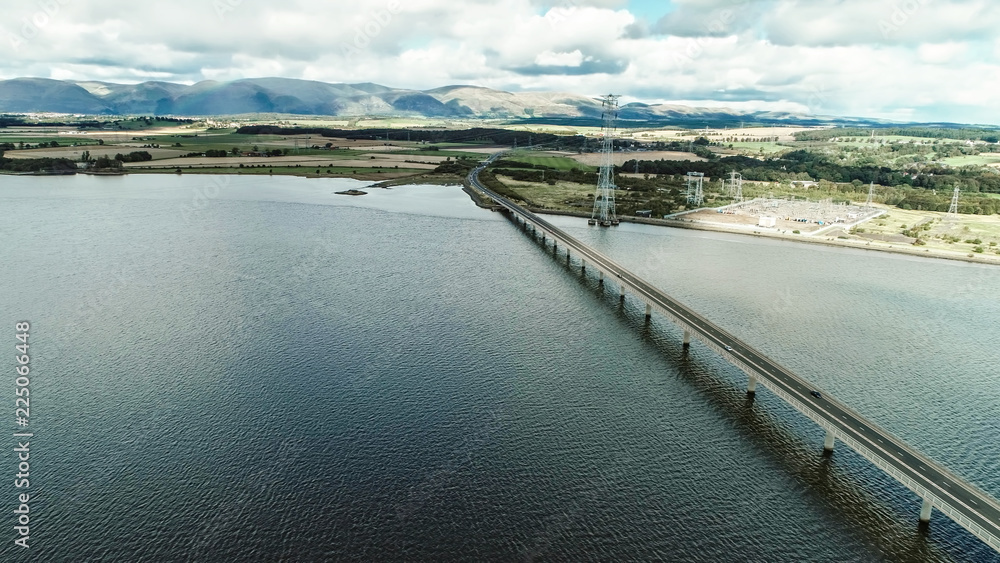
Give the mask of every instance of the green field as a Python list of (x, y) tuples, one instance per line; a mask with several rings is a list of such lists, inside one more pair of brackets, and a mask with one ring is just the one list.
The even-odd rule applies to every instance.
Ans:
[(983, 166), (991, 164), (1000, 163), (1000, 154), (992, 153), (994, 154), (988, 154), (972, 155), (953, 157), (942, 159), (943, 163), (953, 167), (968, 166)]
[(576, 161), (570, 158), (559, 156), (535, 156), (523, 153), (517, 153), (505, 159), (530, 164), (537, 166), (539, 165), (558, 170), (571, 170), (575, 169), (583, 171), (591, 171), (597, 168), (589, 166)]
[(789, 150), (789, 146), (783, 146), (773, 142), (735, 142), (731, 143), (724, 143), (726, 148), (731, 144), (734, 150), (742, 154), (771, 154)]
[[(468, 158), (476, 160), (481, 160), (489, 156), (482, 153), (448, 150), (426, 151), (428, 150), (399, 150), (390, 152), (387, 154), (416, 156), (439, 157), (445, 158), (449, 157), (454, 158)], [(371, 151), (364, 153), (369, 155)], [(458, 146), (469, 146), (467, 145), (455, 145)]]
[(592, 198), (595, 190), (594, 186), (559, 181), (554, 185), (515, 181), (508, 177), (497, 176), (504, 184), (514, 189), (517, 194), (522, 196), (533, 206), (539, 208), (572, 211), (591, 211), (593, 206)]
[(53, 141), (57, 141), (60, 146), (81, 146), (98, 145), (97, 138), (77, 136), (60, 136), (56, 135), (44, 136), (31, 135), (7, 134), (0, 128), (0, 143), (14, 143), (15, 145), (22, 142), (34, 145), (41, 143), (47, 143)]

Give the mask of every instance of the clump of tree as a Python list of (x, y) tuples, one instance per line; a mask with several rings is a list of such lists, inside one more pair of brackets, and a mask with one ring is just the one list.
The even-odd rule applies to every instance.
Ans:
[(8, 115), (0, 115), (0, 128), (4, 128), (10, 126), (16, 126), (27, 125), (23, 118), (16, 116)]
[(24, 173), (39, 173), (72, 174), (76, 173), (77, 169), (76, 163), (71, 160), (63, 158), (8, 159), (4, 158), (2, 152), (0, 152), (0, 170), (11, 172)]
[(432, 172), (435, 174), (451, 174), (463, 176), (467, 175), (471, 170), (475, 168), (477, 164), (475, 160), (460, 158), (459, 159), (443, 162)]
[(121, 160), (109, 158), (108, 156), (102, 155), (93, 162), (91, 168), (98, 171), (115, 170), (119, 170), (123, 168), (123, 163)]
[(147, 151), (135, 151), (127, 154), (123, 154), (119, 153), (115, 155), (114, 160), (122, 162), (142, 162), (151, 161), (153, 158), (151, 154)]

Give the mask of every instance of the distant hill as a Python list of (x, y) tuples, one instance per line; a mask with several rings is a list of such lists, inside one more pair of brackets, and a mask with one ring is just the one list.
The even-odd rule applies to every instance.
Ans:
[(99, 98), (75, 83), (39, 78), (19, 78), (0, 82), (0, 111), (11, 113), (20, 113), (36, 111), (43, 111), (61, 113), (79, 113), (98, 114), (108, 112), (108, 105)]
[[(599, 100), (574, 94), (551, 92), (508, 92), (473, 86), (457, 85), (423, 91), (395, 88), (374, 84), (338, 84), (283, 78), (257, 78), (227, 82), (205, 81), (192, 85), (158, 82), (125, 85), (93, 81), (73, 82), (34, 78), (19, 78), (0, 82), (0, 113), (52, 112), (79, 114), (204, 116), (273, 113), (298, 115), (363, 116), (408, 116), (503, 119), (581, 125), (597, 124), (603, 111)], [(633, 103), (622, 106), (620, 113), (621, 125), (673, 124), (690, 127), (717, 126), (741, 122), (765, 124), (875, 124), (879, 121), (821, 117), (779, 112), (758, 112)]]

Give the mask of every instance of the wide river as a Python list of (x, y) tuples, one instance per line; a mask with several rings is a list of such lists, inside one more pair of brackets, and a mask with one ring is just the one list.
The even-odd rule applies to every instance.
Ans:
[[(748, 402), (744, 375), (696, 342), (685, 356), (679, 331), (662, 316), (645, 323), (642, 306), (630, 297), (621, 306), (616, 291), (532, 241), (499, 214), (476, 208), (458, 187), (408, 186), (352, 197), (333, 194), (366, 183), (332, 179), (136, 175), (124, 177), (0, 177), (0, 344), (9, 347), (1, 393), (9, 436), (0, 450), (2, 561), (1000, 561), (1000, 556), (938, 512), (926, 531), (917, 530), (918, 498), (842, 445), (829, 457), (822, 456), (822, 430), (765, 390)], [(604, 231), (575, 218), (555, 217), (554, 223), (610, 256), (987, 491), (1000, 497), (1000, 270), (971, 264), (632, 224)], [(15, 324), (30, 320), (30, 488), (15, 488)], [(30, 547), (14, 546), (18, 494), (30, 492)]]

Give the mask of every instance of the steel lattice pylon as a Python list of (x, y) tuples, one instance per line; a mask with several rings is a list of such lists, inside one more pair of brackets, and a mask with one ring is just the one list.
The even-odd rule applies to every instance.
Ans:
[(686, 177), (687, 183), (687, 190), (686, 194), (688, 203), (696, 207), (702, 205), (704, 201), (704, 193), (703, 189), (704, 177), (704, 173), (696, 172), (689, 172)]
[(597, 189), (595, 196), (592, 216), (589, 224), (599, 224), (603, 226), (609, 226), (618, 224), (615, 206), (615, 196), (613, 148), (618, 114), (618, 95), (609, 95), (603, 98), (603, 123), (602, 158)]
[(956, 187), (954, 193), (951, 205), (950, 206), (948, 214), (950, 215), (954, 215), (958, 214), (959, 203), (960, 199), (961, 192), (959, 187)]
[(730, 183), (729, 185), (730, 195), (734, 204), (742, 203), (744, 199), (742, 188), (743, 179), (741, 174), (732, 171)]

